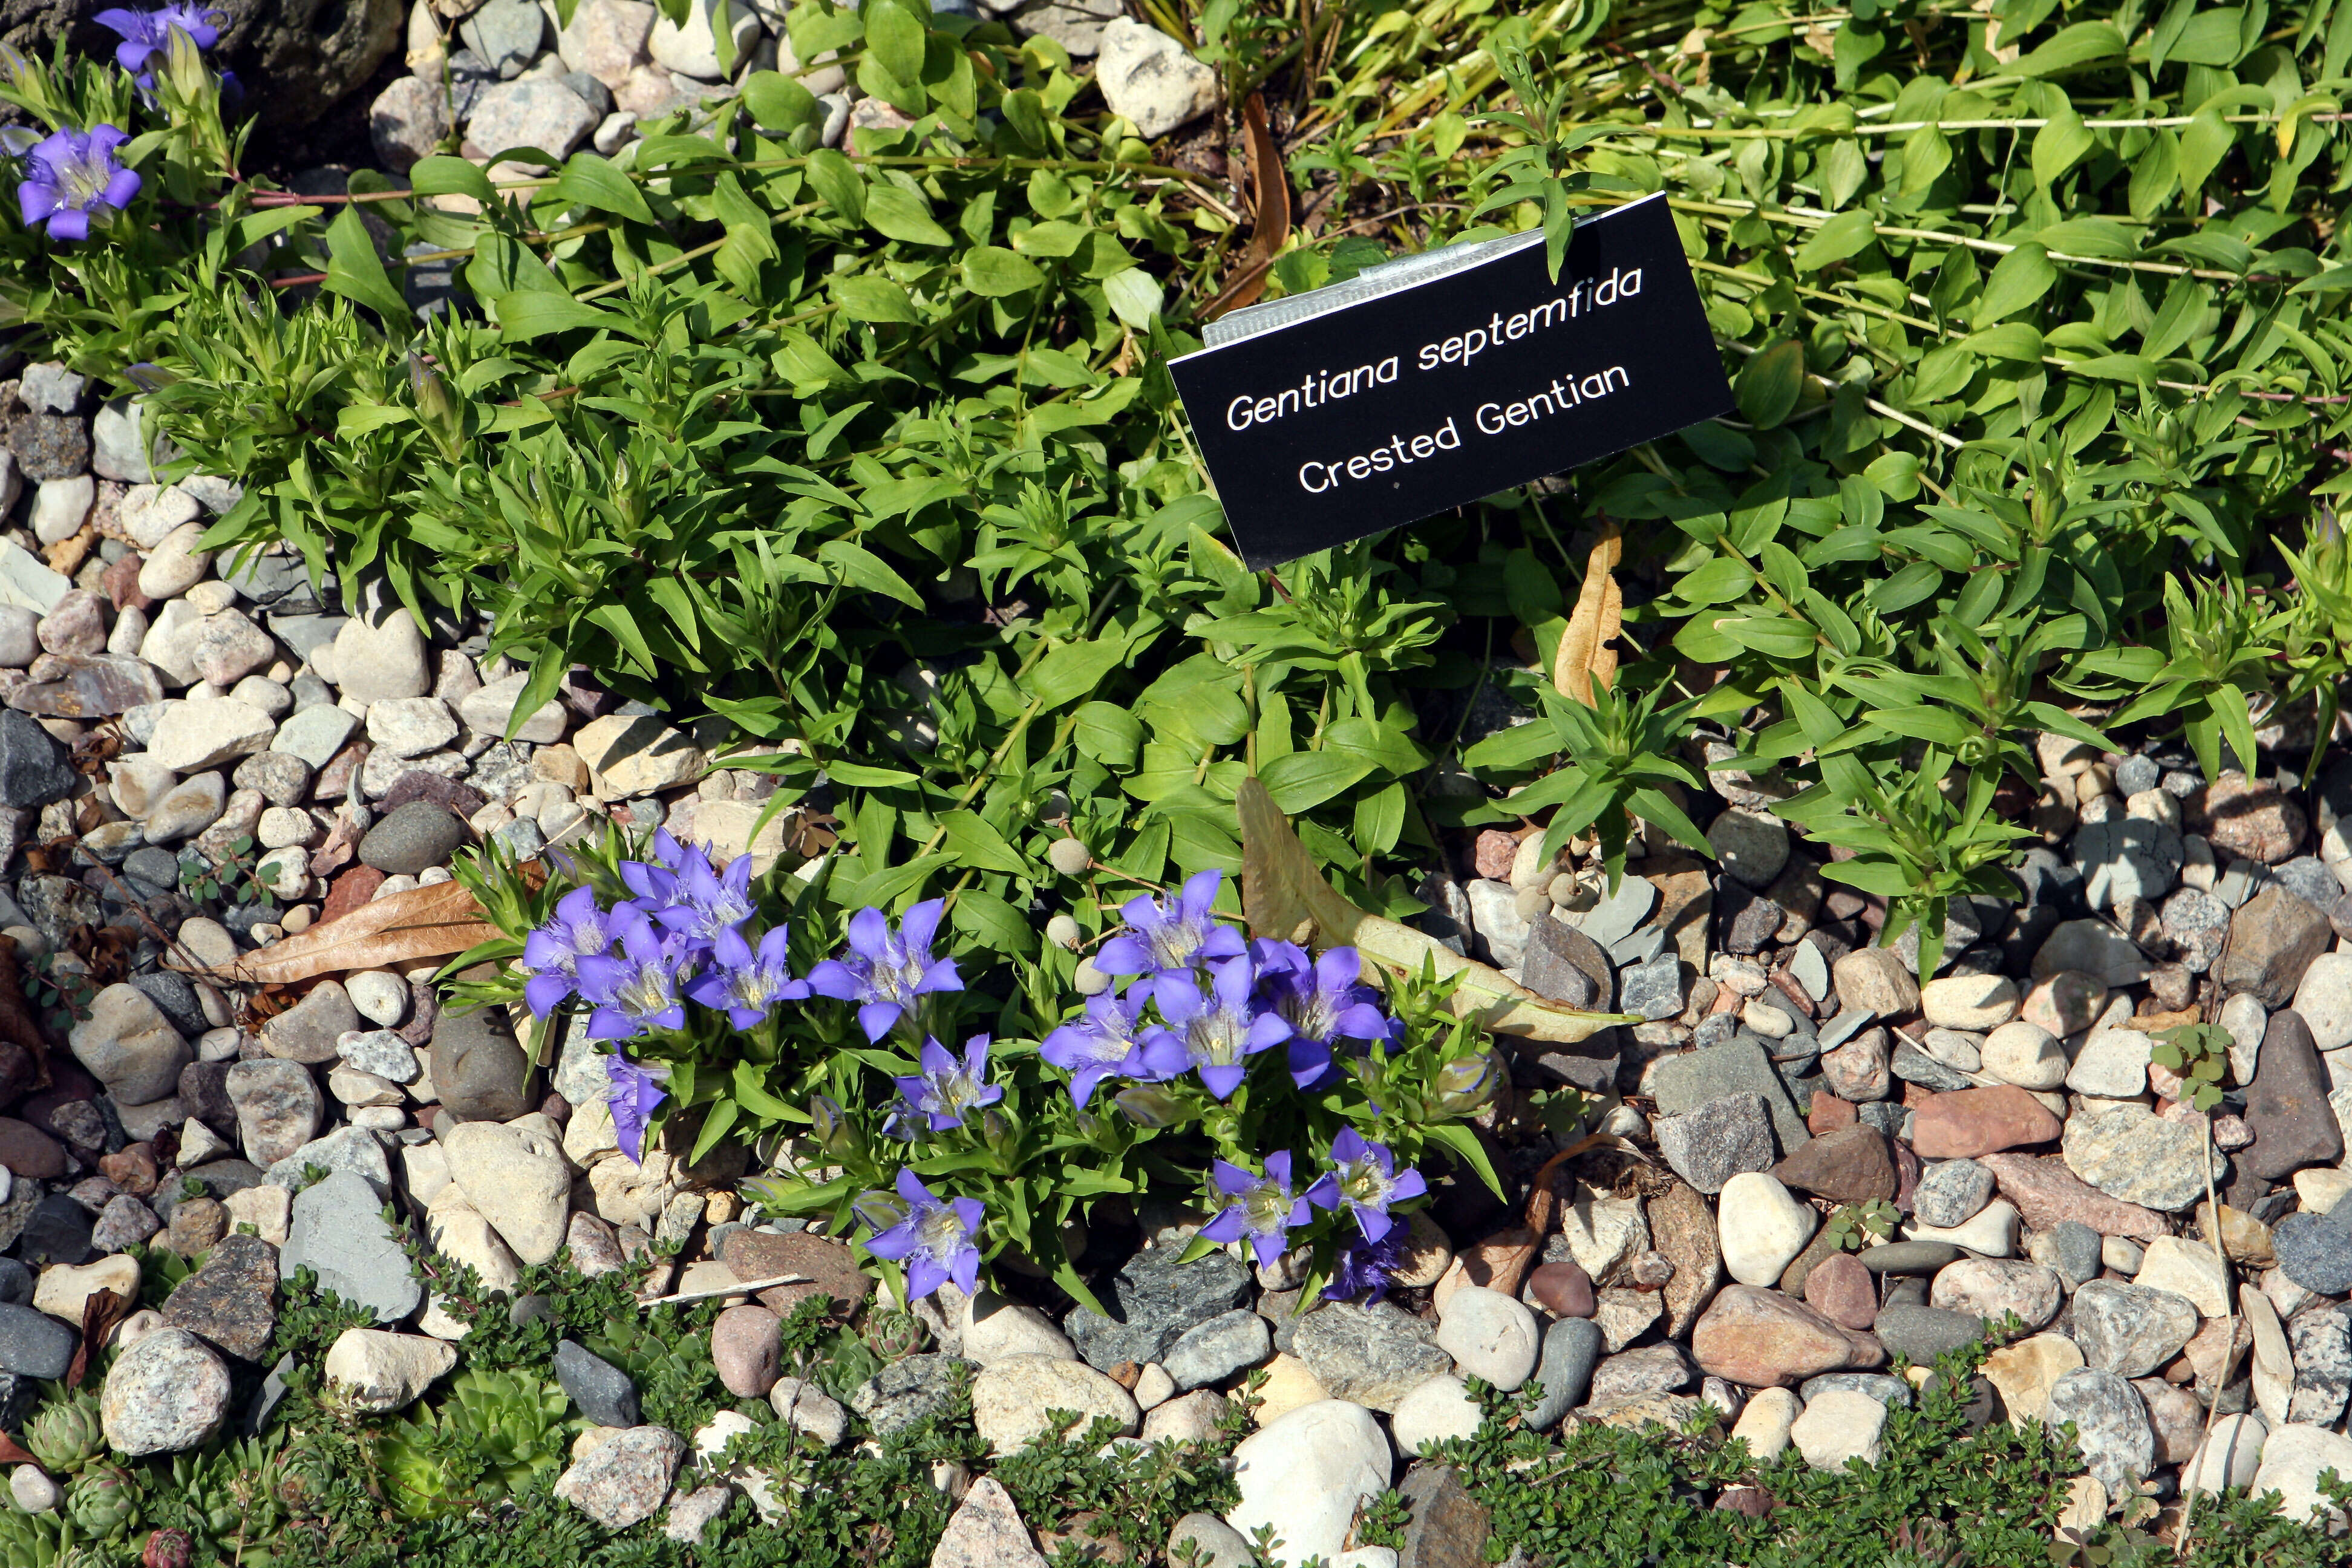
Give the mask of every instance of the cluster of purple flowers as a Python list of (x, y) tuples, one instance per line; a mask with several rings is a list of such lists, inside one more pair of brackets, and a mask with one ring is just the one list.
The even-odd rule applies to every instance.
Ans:
[(1316, 1089), (1333, 1076), (1337, 1053), (1349, 1046), (1394, 1037), (1397, 1026), (1377, 1006), (1377, 994), (1361, 981), (1360, 958), (1353, 948), (1334, 948), (1317, 958), (1287, 941), (1249, 940), (1213, 914), (1222, 873), (1211, 869), (1190, 878), (1172, 900), (1139, 897), (1121, 908), (1126, 928), (1104, 943), (1093, 962), (1105, 974), (1129, 982), (1090, 998), (1083, 1016), (1053, 1031), (1042, 1044), (1045, 1058), (1072, 1074), (1071, 1095), (1083, 1107), (1104, 1079), (1117, 1077), (1145, 1083), (1164, 1082), (1192, 1072), (1218, 1100), (1228, 1099), (1246, 1076), (1253, 1058), (1277, 1046), (1285, 1047), (1287, 1071), (1299, 1089)]
[[(753, 932), (748, 856), (719, 871), (700, 847), (683, 845), (665, 830), (656, 834), (651, 861), (622, 861), (618, 874), (633, 896), (606, 909), (590, 888), (574, 889), (524, 942), (525, 1002), (541, 1018), (575, 997), (588, 1005), (588, 1037), (617, 1043), (688, 1026), (688, 1004), (724, 1015), (735, 1029), (756, 1028), (781, 1004), (822, 995), (851, 1003), (870, 1042), (915, 1019), (923, 995), (962, 988), (954, 963), (930, 952), (943, 905), (935, 900), (912, 906), (896, 930), (879, 909), (862, 910), (850, 922), (847, 951), (796, 978), (788, 968), (786, 924)], [(961, 1067), (935, 1041), (924, 1041), (921, 1077), (902, 1080), (909, 1111), (919, 1112), (933, 1131), (959, 1124), (963, 1110), (992, 1103), (1003, 1091), (984, 1084), (987, 1039), (974, 1039)], [(623, 1152), (640, 1160), (646, 1121), (666, 1097), (663, 1068), (633, 1061), (617, 1045), (607, 1061), (610, 1103)]]
[[(1222, 875), (1213, 869), (1192, 876), (1170, 900), (1137, 898), (1121, 908), (1126, 928), (1104, 943), (1094, 962), (1104, 973), (1129, 981), (1090, 998), (1082, 1017), (1054, 1031), (1042, 1043), (1045, 1058), (1072, 1074), (1070, 1094), (1083, 1107), (1106, 1078), (1162, 1083), (1192, 1072), (1216, 1100), (1227, 1100), (1247, 1075), (1251, 1058), (1281, 1045), (1290, 1079), (1300, 1091), (1320, 1088), (1335, 1076), (1340, 1051), (1397, 1037), (1402, 1027), (1381, 1011), (1353, 948), (1333, 948), (1317, 958), (1288, 941), (1248, 940), (1213, 913)], [(1318, 1209), (1349, 1214), (1360, 1235), (1343, 1257), (1328, 1293), (1343, 1297), (1383, 1289), (1397, 1256), (1391, 1206), (1424, 1194), (1427, 1184), (1416, 1171), (1397, 1172), (1392, 1151), (1344, 1128), (1332, 1142), (1329, 1167), (1302, 1191), (1294, 1191), (1294, 1155), (1286, 1150), (1266, 1154), (1261, 1174), (1219, 1158), (1213, 1164), (1210, 1183), (1225, 1205), (1201, 1234), (1223, 1244), (1248, 1238), (1261, 1264), (1274, 1265)]]
[[(16, 190), (21, 217), (27, 226), (43, 229), (52, 241), (87, 240), (95, 223), (102, 226), (125, 208), (142, 188), (142, 176), (122, 165), (117, 152), (131, 138), (122, 129), (103, 121), (83, 130), (62, 128), (22, 151), (23, 174)], [(226, 14), (186, 0), (173, 0), (154, 12), (115, 7), (97, 13), (93, 19), (121, 37), (115, 59), (146, 94), (152, 94), (154, 62), (169, 58), (175, 35), (197, 54), (215, 47)]]
[(1325, 1295), (1340, 1300), (1371, 1289), (1377, 1300), (1400, 1255), (1393, 1205), (1424, 1195), (1428, 1185), (1417, 1170), (1398, 1171), (1392, 1151), (1347, 1127), (1332, 1140), (1329, 1167), (1300, 1194), (1293, 1194), (1293, 1155), (1286, 1150), (1266, 1155), (1261, 1175), (1220, 1158), (1212, 1163), (1211, 1185), (1226, 1205), (1201, 1229), (1202, 1236), (1222, 1244), (1248, 1239), (1261, 1265), (1273, 1268), (1290, 1246), (1290, 1234), (1313, 1223), (1315, 1209), (1345, 1213), (1355, 1221), (1359, 1237), (1342, 1256)]

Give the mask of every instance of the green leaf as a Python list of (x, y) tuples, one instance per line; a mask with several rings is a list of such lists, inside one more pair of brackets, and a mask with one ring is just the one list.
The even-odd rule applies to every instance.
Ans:
[(1870, 171), (1867, 158), (1857, 141), (1848, 138), (1832, 142), (1820, 156), (1818, 166), (1824, 205), (1832, 210), (1843, 208), (1862, 187)]
[(2028, 78), (2048, 77), (2075, 70), (2091, 64), (2126, 54), (2126, 40), (2114, 24), (2105, 21), (2085, 21), (2070, 26), (2040, 47), (2003, 68), (2009, 73)]
[(524, 342), (564, 330), (612, 331), (633, 338), (639, 334), (635, 323), (627, 318), (580, 302), (567, 295), (548, 293), (534, 289), (519, 289), (498, 298), (496, 310), (502, 336), (509, 341)]
[(1163, 299), (1162, 288), (1150, 274), (1139, 268), (1117, 273), (1103, 280), (1105, 295), (1113, 311), (1124, 324), (1139, 331), (1147, 330), (1161, 310)]
[(924, 606), (921, 596), (894, 570), (878, 556), (852, 540), (841, 539), (827, 542), (817, 550), (817, 558), (838, 568), (849, 584), (887, 595), (920, 611)]
[(1809, 623), (1790, 617), (1755, 616), (1727, 617), (1717, 623), (1717, 630), (1738, 646), (1768, 656), (1787, 658), (1802, 658), (1815, 652), (1818, 634)]
[(804, 172), (810, 187), (846, 222), (860, 223), (865, 222), (867, 193), (865, 182), (850, 161), (835, 149), (821, 149), (809, 154)]
[(1044, 283), (1044, 274), (1031, 262), (1013, 251), (995, 246), (978, 246), (965, 252), (961, 263), (965, 284), (973, 293), (989, 298), (1001, 298), (1017, 294)]
[(419, 195), (458, 195), (468, 196), (487, 205), (495, 203), (499, 198), (483, 168), (466, 159), (444, 154), (432, 154), (418, 161), (410, 171), (411, 188)]
[(651, 225), (656, 218), (635, 182), (603, 157), (589, 152), (575, 153), (564, 166), (553, 188), (556, 195), (600, 211)]
[(1770, 429), (1783, 423), (1797, 405), (1806, 374), (1802, 344), (1792, 339), (1780, 340), (1749, 359), (1741, 371), (1735, 388), (1735, 399), (1745, 419), (1759, 428)]
[(1371, 764), (1360, 757), (1335, 751), (1297, 752), (1269, 761), (1258, 774), (1276, 806), (1285, 813), (1295, 815), (1324, 803), (1357, 783), (1371, 771)]
[(870, 0), (862, 11), (867, 48), (876, 59), (900, 83), (914, 83), (922, 80), (926, 30), (919, 20), (895, 0)]
[(1823, 224), (1797, 251), (1792, 261), (1800, 273), (1813, 273), (1831, 264), (1846, 259), (1870, 246), (1877, 237), (1871, 214), (1864, 209), (1842, 212)]
[(1133, 770), (1144, 736), (1143, 724), (1129, 709), (1103, 701), (1089, 701), (1076, 710), (1074, 738), (1081, 752), (1106, 766), (1121, 773)]
[(2002, 258), (1989, 277), (1969, 320), (1979, 330), (2023, 310), (2039, 301), (2057, 281), (2057, 273), (2042, 244), (2027, 241)]
[(1125, 658), (1124, 639), (1107, 638), (1060, 645), (1049, 650), (1022, 681), (1022, 689), (1048, 710), (1093, 691)]
[(934, 221), (923, 198), (894, 183), (877, 182), (867, 190), (865, 200), (866, 223), (886, 237), (909, 243), (940, 247), (954, 245), (953, 237)]
[(840, 274), (832, 279), (832, 290), (847, 316), (856, 321), (879, 324), (919, 324), (921, 321), (905, 287), (887, 279), (869, 274)]
[(2034, 135), (2030, 164), (2035, 184), (2046, 189), (2096, 147), (2096, 140), (2069, 102), (2049, 114), (2046, 124)]
[(2029, 322), (2009, 321), (1970, 334), (1958, 345), (1963, 350), (1990, 358), (2031, 363), (2042, 359), (2045, 345), (2042, 332)]
[(765, 130), (785, 134), (803, 125), (821, 126), (824, 111), (814, 95), (798, 81), (772, 70), (753, 71), (744, 81), (741, 99), (756, 122)]
[(1460, 1122), (1444, 1122), (1425, 1126), (1423, 1130), (1425, 1136), (1443, 1144), (1474, 1170), (1498, 1198), (1506, 1194), (1483, 1147), (1468, 1126)]
[(979, 869), (1027, 877), (1033, 869), (996, 829), (971, 810), (957, 810), (942, 814), (938, 820), (946, 847), (966, 865)]
[(398, 289), (392, 284), (355, 205), (347, 204), (328, 228), (327, 238), (330, 258), (323, 287), (376, 312), (389, 331), (404, 335), (414, 327), (414, 318)]

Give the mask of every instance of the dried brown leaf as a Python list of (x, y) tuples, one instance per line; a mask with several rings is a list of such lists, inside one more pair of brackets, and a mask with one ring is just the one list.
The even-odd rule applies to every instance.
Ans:
[(332, 921), (291, 937), (210, 972), (223, 980), (244, 984), (291, 984), (322, 974), (387, 967), (457, 953), (503, 934), (484, 917), (478, 905), (462, 883), (452, 880), (411, 889), (373, 901)]
[(1235, 799), (1244, 841), (1243, 900), (1245, 916), (1254, 934), (1298, 942), (1318, 950), (1352, 944), (1362, 956), (1370, 977), (1382, 983), (1433, 963), (1436, 976), (1463, 975), (1450, 1003), (1456, 1016), (1475, 1018), (1492, 1032), (1551, 1043), (1573, 1043), (1625, 1019), (1620, 1016), (1586, 1013), (1560, 1007), (1517, 984), (1489, 966), (1463, 957), (1421, 931), (1362, 910), (1335, 891), (1322, 876), (1259, 781), (1252, 777), (1242, 782)]
[(1553, 668), (1553, 683), (1563, 695), (1591, 707), (1591, 681), (1610, 687), (1618, 664), (1617, 651), (1608, 644), (1621, 630), (1622, 599), (1612, 574), (1622, 559), (1622, 542), (1612, 526), (1594, 545), (1589, 556), (1585, 579), (1574, 611), (1559, 647)]
[(1244, 117), (1255, 208), (1251, 239), (1220, 292), (1201, 310), (1204, 321), (1255, 302), (1263, 292), (1268, 269), (1286, 247), (1292, 226), (1291, 198), (1280, 153), (1269, 130), (1262, 95), (1254, 92), (1245, 104)]
[(130, 1302), (124, 1296), (109, 1289), (94, 1290), (85, 1299), (81, 1337), (63, 1384), (68, 1390), (78, 1388), (87, 1373), (89, 1361), (98, 1347), (102, 1347), (129, 1311)]

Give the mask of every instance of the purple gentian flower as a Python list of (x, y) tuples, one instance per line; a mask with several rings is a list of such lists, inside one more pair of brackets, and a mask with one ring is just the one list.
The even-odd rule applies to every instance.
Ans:
[(940, 1201), (910, 1169), (902, 1167), (896, 1177), (896, 1192), (908, 1206), (904, 1219), (866, 1243), (867, 1250), (878, 1258), (905, 1263), (907, 1292), (909, 1301), (932, 1294), (941, 1284), (951, 1280), (968, 1296), (977, 1293), (980, 1256), (975, 1236), (984, 1215), (984, 1205), (972, 1197)]
[(45, 226), (52, 240), (80, 241), (89, 237), (92, 216), (124, 209), (142, 187), (142, 176), (120, 164), (114, 152), (130, 139), (122, 130), (101, 122), (86, 132), (62, 129), (40, 142), (26, 154), (18, 193), (22, 220), (30, 227)]
[(1295, 1082), (1301, 1089), (1313, 1086), (1329, 1071), (1335, 1045), (1339, 1039), (1373, 1040), (1391, 1035), (1391, 1022), (1376, 1005), (1377, 993), (1360, 982), (1360, 958), (1354, 947), (1334, 947), (1316, 959), (1288, 942), (1260, 942), (1253, 944), (1265, 992), (1275, 1011), (1293, 1027), (1287, 1053)]
[(1253, 1004), (1254, 967), (1244, 956), (1211, 964), (1206, 990), (1190, 973), (1160, 976), (1153, 994), (1171, 1029), (1154, 1031), (1147, 1047), (1148, 1058), (1175, 1061), (1171, 1045), (1182, 1050), (1182, 1066), (1196, 1068), (1204, 1086), (1219, 1100), (1226, 1100), (1246, 1074), (1246, 1058), (1286, 1040), (1292, 1027), (1275, 1012), (1256, 1009)]
[(739, 930), (731, 925), (719, 929), (710, 953), (715, 967), (685, 989), (687, 996), (704, 1007), (727, 1010), (733, 1027), (749, 1030), (761, 1022), (777, 1001), (804, 999), (812, 994), (806, 981), (792, 977), (787, 963), (787, 926), (781, 922), (763, 935), (755, 950)]
[(1213, 1160), (1211, 1178), (1214, 1190), (1233, 1201), (1200, 1229), (1199, 1235), (1223, 1245), (1249, 1237), (1260, 1266), (1271, 1268), (1279, 1262), (1286, 1249), (1287, 1232), (1310, 1223), (1310, 1208), (1305, 1199), (1291, 1196), (1292, 1156), (1287, 1150), (1266, 1155), (1262, 1177), (1222, 1159)]
[(715, 943), (720, 932), (740, 925), (754, 913), (748, 889), (751, 867), (750, 855), (738, 856), (724, 873), (716, 871), (700, 847), (688, 847), (680, 858), (673, 885), (673, 901), (656, 912), (655, 918), (667, 928), (683, 934), (700, 945)]
[(185, 34), (199, 51), (211, 49), (218, 42), (218, 26), (228, 19), (226, 13), (180, 0), (175, 0), (152, 12), (117, 7), (99, 12), (91, 19), (119, 35), (122, 41), (115, 50), (118, 63), (123, 70), (135, 75), (145, 71), (151, 58), (168, 50), (170, 32), (175, 28)]
[(619, 862), (616, 868), (624, 883), (646, 904), (649, 911), (664, 908), (677, 900), (677, 868), (684, 861), (687, 850), (666, 828), (657, 829), (653, 843), (654, 858), (651, 862), (626, 860)]
[(1335, 1136), (1330, 1153), (1333, 1167), (1310, 1186), (1305, 1197), (1318, 1207), (1335, 1211), (1343, 1206), (1352, 1213), (1366, 1241), (1377, 1242), (1388, 1236), (1394, 1223), (1389, 1211), (1391, 1205), (1423, 1195), (1427, 1190), (1425, 1180), (1413, 1169), (1397, 1173), (1392, 1152), (1384, 1144), (1367, 1142), (1350, 1127)]
[(859, 1004), (858, 1019), (870, 1043), (880, 1040), (901, 1017), (911, 1013), (920, 994), (963, 988), (952, 959), (933, 959), (929, 948), (943, 910), (943, 900), (932, 899), (908, 908), (896, 934), (881, 910), (867, 907), (851, 919), (848, 931), (849, 957), (819, 962), (806, 978), (814, 994)]
[(608, 1089), (606, 1102), (612, 1115), (619, 1149), (634, 1163), (642, 1163), (644, 1137), (652, 1115), (667, 1095), (662, 1085), (667, 1074), (632, 1062), (617, 1049), (607, 1059)]
[(969, 1039), (961, 1063), (935, 1039), (926, 1039), (919, 1054), (919, 1075), (893, 1079), (905, 1100), (902, 1115), (927, 1117), (929, 1130), (936, 1132), (961, 1126), (966, 1112), (993, 1104), (1003, 1099), (1003, 1086), (986, 1083), (990, 1036), (977, 1035)]
[(1246, 950), (1241, 931), (1216, 920), (1213, 909), (1223, 874), (1213, 868), (1191, 877), (1170, 905), (1143, 895), (1129, 900), (1120, 911), (1128, 928), (1103, 944), (1094, 961), (1096, 967), (1112, 977), (1183, 970), (1203, 961), (1239, 955)]
[(1335, 1261), (1332, 1278), (1321, 1293), (1324, 1300), (1347, 1300), (1369, 1292), (1369, 1304), (1376, 1304), (1383, 1299), (1394, 1274), (1403, 1260), (1402, 1237), (1393, 1232), (1376, 1241), (1360, 1237), (1351, 1241)]
[(577, 990), (577, 960), (604, 954), (612, 945), (616, 922), (598, 904), (593, 889), (583, 886), (563, 896), (548, 921), (527, 935), (523, 953), (524, 966), (534, 973), (524, 988), (526, 1003), (534, 1016), (543, 1018)]
[(1131, 988), (1126, 998), (1108, 989), (1087, 1000), (1084, 1016), (1052, 1030), (1042, 1042), (1040, 1055), (1050, 1064), (1072, 1074), (1069, 1090), (1075, 1105), (1083, 1108), (1103, 1079), (1115, 1075), (1149, 1079), (1167, 1077), (1181, 1071), (1189, 1060), (1172, 1037), (1154, 1041), (1157, 1053), (1141, 1039), (1139, 988)]
[(662, 935), (641, 910), (614, 910), (625, 921), (618, 927), (616, 951), (580, 958), (576, 963), (581, 994), (594, 1005), (586, 1035), (591, 1038), (620, 1040), (653, 1030), (683, 1028), (687, 1017), (677, 985), (686, 959), (683, 938)]

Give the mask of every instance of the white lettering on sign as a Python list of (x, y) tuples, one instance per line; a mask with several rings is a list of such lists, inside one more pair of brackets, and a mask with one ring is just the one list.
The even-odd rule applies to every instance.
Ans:
[(1480, 353), (1502, 342), (1515, 341), (1599, 309), (1637, 297), (1642, 289), (1642, 270), (1638, 268), (1628, 270), (1613, 268), (1606, 279), (1579, 280), (1566, 295), (1558, 296), (1531, 310), (1516, 312), (1507, 317), (1496, 311), (1486, 324), (1424, 345), (1418, 351), (1417, 367), (1427, 372), (1444, 364), (1468, 365)]
[(1554, 379), (1547, 388), (1507, 405), (1489, 402), (1480, 405), (1473, 417), (1480, 432), (1494, 435), (1548, 417), (1630, 386), (1630, 378), (1623, 366), (1612, 366), (1607, 371)]
[(1344, 480), (1364, 480), (1433, 456), (1437, 452), (1459, 450), (1463, 437), (1451, 416), (1435, 432), (1406, 437), (1392, 435), (1388, 442), (1362, 454), (1304, 463), (1298, 470), (1298, 481), (1307, 493), (1319, 495), (1337, 489)]
[(1393, 384), (1399, 377), (1400, 357), (1391, 354), (1375, 363), (1338, 371), (1322, 370), (1309, 374), (1299, 385), (1275, 395), (1254, 397), (1246, 395), (1234, 398), (1225, 410), (1225, 422), (1230, 430), (1242, 431), (1306, 408), (1312, 409), (1351, 395), (1373, 385)]

